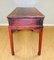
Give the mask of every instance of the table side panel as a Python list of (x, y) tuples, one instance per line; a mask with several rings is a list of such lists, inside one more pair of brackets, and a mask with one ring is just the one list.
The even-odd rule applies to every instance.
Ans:
[(27, 26), (34, 27), (38, 27), (43, 25), (43, 19), (39, 18), (40, 19), (8, 19), (9, 23), (9, 26), (26, 26), (29, 27)]

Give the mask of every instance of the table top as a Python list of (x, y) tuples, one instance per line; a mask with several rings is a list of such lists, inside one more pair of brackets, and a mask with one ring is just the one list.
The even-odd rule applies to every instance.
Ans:
[(18, 18), (21, 17), (19, 18), (24, 17), (32, 17), (32, 18), (36, 17), (34, 18), (39, 17), (44, 17), (44, 16), (39, 10), (34, 7), (16, 7), (18, 8), (14, 8), (16, 9), (11, 12), (13, 13), (11, 13), (6, 17), (9, 18)]

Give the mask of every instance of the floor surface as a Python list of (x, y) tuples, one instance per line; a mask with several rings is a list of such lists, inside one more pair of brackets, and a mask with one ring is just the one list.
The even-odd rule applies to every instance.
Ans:
[(54, 60), (54, 27), (44, 27), (43, 40), (42, 49), (42, 53), (39, 57), (37, 54), (38, 50), (38, 43), (39, 39), (38, 36), (39, 38), (39, 33), (35, 31), (25, 30), (21, 31), (17, 31), (13, 32), (14, 44), (15, 55), (13, 56), (11, 55), (10, 44), (9, 39), (8, 28), (6, 27), (1, 27), (0, 25), (0, 60)]

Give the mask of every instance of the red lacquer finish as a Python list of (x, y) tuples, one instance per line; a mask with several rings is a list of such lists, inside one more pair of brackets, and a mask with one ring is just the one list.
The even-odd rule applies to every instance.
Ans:
[(8, 27), (9, 32), (10, 42), (11, 49), (12, 55), (14, 55), (14, 51), (13, 42), (13, 38), (12, 29), (11, 31), (10, 27)]
[(42, 44), (43, 32), (43, 28), (41, 28), (39, 32), (39, 43), (38, 54), (39, 56), (41, 53)]
[(14, 30), (37, 30), (39, 33), (39, 44), (38, 55), (42, 54), (41, 53), (42, 41), (43, 27), (43, 23), (44, 15), (35, 8), (33, 7), (28, 7), (30, 8), (26, 7), (28, 8), (24, 7), (26, 8), (22, 7), (24, 8), (20, 7), (17, 7), (12, 13), (7, 16), (9, 24), (9, 28), (8, 26), (9, 30), (10, 42), (10, 43), (12, 55), (14, 55), (14, 51), (13, 40), (13, 35), (11, 31)]

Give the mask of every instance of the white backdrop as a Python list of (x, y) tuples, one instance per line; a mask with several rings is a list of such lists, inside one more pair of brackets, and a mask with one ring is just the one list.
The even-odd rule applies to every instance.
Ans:
[(37, 5), (38, 1), (39, 0), (14, 0), (14, 2), (16, 6), (25, 7), (30, 7), (35, 6), (36, 3)]

